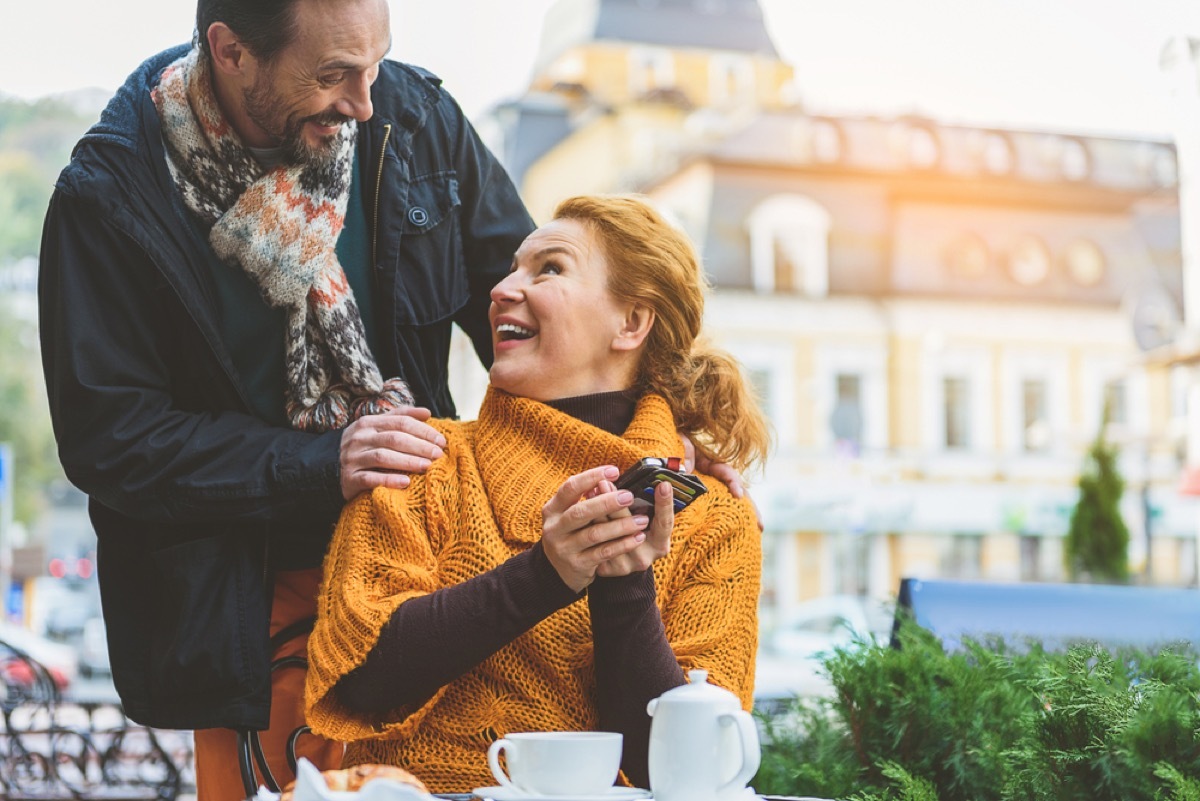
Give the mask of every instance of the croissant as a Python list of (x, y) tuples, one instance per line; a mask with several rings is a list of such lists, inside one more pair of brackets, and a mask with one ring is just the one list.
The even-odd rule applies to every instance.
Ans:
[[(329, 789), (334, 791), (353, 792), (360, 790), (368, 782), (378, 779), (388, 779), (413, 786), (423, 793), (428, 793), (426, 786), (414, 775), (400, 767), (380, 764), (361, 764), (347, 769), (322, 771), (321, 775)], [(280, 801), (291, 801), (295, 785), (295, 780), (284, 786)]]

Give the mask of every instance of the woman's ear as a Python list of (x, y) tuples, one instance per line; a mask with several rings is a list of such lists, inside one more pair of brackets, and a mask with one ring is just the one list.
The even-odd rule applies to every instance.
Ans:
[(622, 326), (613, 342), (613, 349), (621, 351), (630, 351), (635, 350), (643, 344), (653, 326), (655, 318), (654, 310), (645, 306), (634, 304), (629, 307), (623, 320)]

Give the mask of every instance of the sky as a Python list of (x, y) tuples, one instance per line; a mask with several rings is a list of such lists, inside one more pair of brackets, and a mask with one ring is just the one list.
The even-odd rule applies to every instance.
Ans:
[[(1200, 38), (1200, 0), (760, 0), (777, 49), (795, 67), (799, 99), (815, 112), (870, 114), (917, 113), (948, 122), (1170, 138), (1172, 122), (1171, 102), (1158, 62), (1166, 38), (1179, 33)], [(20, 3), (10, 0), (0, 15), (0, 92), (27, 98), (92, 86), (112, 91), (143, 57), (190, 38), (195, 4), (189, 0), (64, 0)], [(390, 0), (394, 58), (422, 65), (440, 75), (470, 116), (477, 117), (500, 100), (517, 95), (529, 80), (544, 14), (555, 0)]]

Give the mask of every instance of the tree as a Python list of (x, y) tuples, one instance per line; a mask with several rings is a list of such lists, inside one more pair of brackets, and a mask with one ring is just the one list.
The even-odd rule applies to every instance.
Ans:
[(65, 481), (58, 459), (50, 423), (48, 405), (38, 357), (36, 326), (29, 315), (21, 314), (12, 299), (0, 297), (0, 349), (5, 355), (0, 361), (0, 442), (10, 442), (13, 451), (14, 519), (30, 525), (48, 505), (47, 491), (55, 483)]
[(68, 162), (73, 145), (96, 117), (90, 112), (83, 110), (66, 98), (45, 98), (34, 102), (0, 96), (0, 265), (38, 254), (42, 222), (57, 175)]
[(1079, 500), (1071, 515), (1069, 530), (1065, 544), (1066, 568), (1072, 579), (1124, 582), (1129, 576), (1128, 555), (1129, 532), (1121, 515), (1119, 507), (1125, 484), (1117, 465), (1119, 449), (1105, 438), (1110, 410), (1106, 403), (1098, 435), (1089, 448), (1079, 480)]

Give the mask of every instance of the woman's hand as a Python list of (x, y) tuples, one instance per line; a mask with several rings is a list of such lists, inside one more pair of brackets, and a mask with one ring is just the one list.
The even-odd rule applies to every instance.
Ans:
[(580, 592), (593, 582), (601, 565), (636, 550), (646, 539), (647, 516), (630, 516), (627, 508), (633, 501), (632, 493), (624, 490), (597, 492), (603, 482), (611, 483), (620, 474), (615, 466), (602, 466), (570, 477), (543, 507), (542, 545), (545, 553), (562, 580), (575, 592)]
[[(650, 523), (646, 538), (635, 549), (606, 561), (597, 568), (597, 575), (605, 577), (621, 576), (644, 571), (651, 567), (653, 562), (669, 553), (673, 526), (674, 510), (673, 493), (669, 484), (664, 481), (658, 483), (655, 488), (655, 514)], [(616, 513), (616, 517), (629, 516), (628, 509), (622, 509)], [(617, 489), (608, 481), (608, 486), (604, 491), (613, 492)]]

